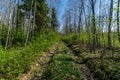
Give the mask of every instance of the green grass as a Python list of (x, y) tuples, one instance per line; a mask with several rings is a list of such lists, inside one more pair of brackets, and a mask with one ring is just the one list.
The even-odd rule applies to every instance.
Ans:
[(29, 42), (26, 48), (22, 47), (14, 47), (8, 50), (1, 49), (3, 48), (1, 46), (0, 49), (0, 80), (18, 80), (21, 75), (22, 74), (28, 71), (29, 71), (30, 68), (32, 64), (36, 61), (39, 56), (40, 55), (44, 52), (48, 50), (52, 45), (59, 41), (60, 38), (59, 37), (57, 33), (53, 32), (50, 34), (49, 35), (44, 33), (43, 31), (39, 36), (37, 36), (36, 40), (32, 42)]
[[(41, 80), (47, 80), (45, 79), (54, 80), (83, 80), (83, 79), (80, 69), (80, 65), (76, 64), (74, 61), (73, 56), (71, 56), (71, 55), (65, 47), (64, 46), (64, 50), (61, 52), (59, 53), (58, 51), (58, 54), (55, 54), (54, 57), (53, 57), (48, 65), (48, 67), (47, 67), (45, 72), (42, 76)], [(61, 50), (63, 47), (61, 49), (61, 46), (59, 50)]]
[(73, 58), (68, 54), (58, 54), (54, 56), (52, 62), (49, 64), (47, 69), (43, 75), (41, 79), (42, 80), (48, 79), (51, 80), (67, 80), (65, 79), (74, 80), (82, 80), (82, 76), (80, 70), (80, 66), (75, 66), (77, 65), (73, 62)]

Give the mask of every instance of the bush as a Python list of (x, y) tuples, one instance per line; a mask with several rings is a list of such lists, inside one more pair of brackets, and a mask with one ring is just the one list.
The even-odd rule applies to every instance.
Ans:
[(65, 36), (63, 37), (63, 41), (70, 45), (77, 41), (78, 39), (78, 35), (74, 34), (69, 34), (71, 35)]

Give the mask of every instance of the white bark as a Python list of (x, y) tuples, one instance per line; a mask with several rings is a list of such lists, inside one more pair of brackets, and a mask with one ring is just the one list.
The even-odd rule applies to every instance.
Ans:
[(32, 0), (31, 4), (31, 8), (29, 18), (29, 25), (27, 34), (26, 38), (25, 47), (26, 47), (28, 42), (29, 34), (31, 31), (31, 24), (32, 16), (32, 12), (33, 0)]
[(9, 15), (8, 28), (7, 37), (5, 47), (6, 50), (7, 48), (10, 35), (10, 33), (12, 25), (12, 20), (13, 12), (12, 5), (13, 7), (12, 3), (12, 0), (10, 0), (10, 6)]

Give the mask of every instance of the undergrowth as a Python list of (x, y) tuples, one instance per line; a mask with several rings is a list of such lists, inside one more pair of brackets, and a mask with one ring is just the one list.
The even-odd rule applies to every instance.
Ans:
[(60, 38), (58, 34), (55, 32), (49, 33), (51, 34), (46, 34), (45, 32), (41, 32), (40, 35), (37, 36), (36, 39), (31, 42), (29, 42), (26, 48), (22, 47), (18, 47), (16, 48), (14, 47), (8, 50), (4, 50), (1, 46), (0, 49), (0, 80), (18, 80), (21, 75), (22, 74), (28, 71), (29, 71), (30, 68), (32, 64), (36, 61), (39, 56), (40, 55), (44, 52), (48, 50), (54, 43), (58, 42)]
[[(107, 35), (105, 32), (102, 37), (100, 39), (100, 45), (101, 45), (105, 46), (101, 48), (96, 48), (96, 52), (95, 54), (93, 53), (89, 53), (91, 52), (87, 51), (88, 47), (84, 46), (84, 44), (87, 44), (85, 43), (83, 44), (82, 43), (84, 42), (81, 42), (82, 40), (85, 41), (87, 40), (87, 38), (85, 39), (86, 34), (82, 34), (84, 35), (79, 37), (76, 38), (77, 35), (78, 37), (78, 34), (74, 34), (63, 37), (63, 41), (67, 43), (74, 51), (76, 53), (78, 53), (78, 57), (82, 58), (83, 63), (87, 65), (92, 73), (94, 74), (94, 78), (97, 80), (120, 80), (120, 54), (119, 56), (120, 50), (119, 52), (120, 42), (119, 44), (117, 38), (115, 39), (112, 39), (112, 41), (114, 40), (114, 45), (113, 42), (112, 43), (112, 48), (113, 46), (115, 50), (109, 49), (104, 49), (102, 48), (107, 47)], [(102, 38), (103, 36), (104, 38), (104, 39)], [(106, 39), (105, 40), (105, 41), (102, 40)], [(79, 45), (78, 43), (79, 41)], [(83, 37), (84, 36), (84, 39)]]
[[(76, 33), (78, 34), (72, 33), (65, 36), (63, 36), (62, 40), (68, 44), (70, 45), (75, 43), (76, 42), (80, 42), (81, 46), (83, 44), (89, 44), (90, 46), (89, 42), (90, 44), (92, 42), (92, 38), (93, 34), (91, 33), (89, 33), (89, 34), (85, 32), (80, 32), (82, 33)], [(103, 33), (103, 35), (100, 35), (98, 40), (99, 42), (99, 44), (96, 44), (102, 47), (107, 47), (108, 45), (108, 40), (107, 42), (108, 38), (107, 33)], [(112, 40), (111, 38), (112, 42), (112, 47), (119, 48), (120, 48), (120, 44), (117, 38), (113, 36), (115, 35), (113, 34), (117, 34), (115, 33), (111, 33), (111, 36)]]

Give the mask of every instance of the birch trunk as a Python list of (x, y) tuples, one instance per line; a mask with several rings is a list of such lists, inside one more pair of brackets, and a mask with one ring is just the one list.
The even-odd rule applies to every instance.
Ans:
[(33, 0), (32, 0), (31, 4), (31, 8), (29, 18), (29, 25), (27, 34), (26, 38), (25, 47), (27, 46), (29, 35), (31, 31), (31, 24), (32, 16), (32, 12)]
[(9, 15), (8, 28), (7, 36), (5, 45), (5, 49), (7, 49), (8, 44), (10, 36), (10, 34), (12, 23), (12, 17), (13, 13), (12, 6), (12, 0), (10, 0), (10, 6)]

